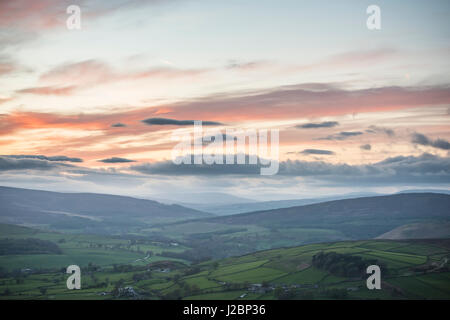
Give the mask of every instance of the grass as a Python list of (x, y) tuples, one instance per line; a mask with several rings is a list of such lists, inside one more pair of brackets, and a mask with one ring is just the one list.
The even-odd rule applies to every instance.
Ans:
[(287, 284), (316, 284), (318, 283), (327, 276), (326, 272), (319, 270), (313, 267), (310, 267), (302, 271), (293, 273), (275, 280), (274, 283)]
[[(137, 251), (137, 245), (130, 245), (128, 240), (88, 235), (66, 235), (44, 232), (34, 232), (33, 236), (57, 242), (63, 237), (66, 241), (59, 243), (63, 251), (63, 255), (40, 255), (0, 256), (0, 266), (6, 269), (17, 269), (28, 267), (53, 269), (45, 273), (28, 275), (20, 281), (12, 277), (0, 278), (0, 299), (113, 299), (110, 294), (103, 296), (100, 292), (111, 292), (119, 279), (123, 282), (122, 286), (132, 286), (145, 299), (160, 299), (177, 291), (185, 299), (237, 299), (245, 293), (244, 299), (274, 299), (274, 287), (298, 285), (297, 292), (300, 297), (303, 290), (310, 290), (316, 299), (330, 299), (326, 294), (328, 289), (337, 288), (346, 291), (348, 299), (450, 299), (450, 272), (437, 272), (425, 274), (413, 268), (433, 262), (442, 263), (445, 256), (449, 256), (448, 242), (406, 241), (395, 241), (377, 240), (332, 242), (269, 250), (215, 261), (208, 261), (191, 266), (180, 264), (175, 265), (169, 273), (151, 271), (151, 278), (142, 280), (133, 280), (133, 275), (145, 271), (117, 272), (112, 269), (111, 264), (126, 264), (145, 265), (152, 262), (171, 260), (165, 257), (154, 255), (147, 261), (133, 262), (144, 255)], [(390, 274), (382, 275), (382, 290), (367, 290), (364, 278), (358, 280), (337, 276), (311, 266), (311, 258), (320, 251), (326, 252), (331, 251), (376, 259), (387, 265)], [(57, 269), (71, 264), (86, 265), (91, 262), (105, 267), (90, 274), (82, 274), (82, 291), (67, 291), (65, 283), (68, 276)], [(30, 234), (26, 229), (12, 228), (9, 234), (15, 237), (26, 237)], [(168, 251), (170, 246), (153, 243), (146, 245), (145, 249)], [(248, 285), (267, 283), (269, 289), (255, 292), (249, 290)], [(102, 287), (90, 288), (94, 283), (99, 282), (109, 282)], [(109, 248), (108, 238), (117, 246)], [(192, 266), (196, 268), (194, 272), (187, 272)], [(184, 250), (181, 245), (173, 250)], [(6, 289), (10, 295), (1, 295)], [(41, 288), (47, 288), (44, 294)]]
[(262, 265), (268, 261), (269, 260), (260, 260), (251, 262), (235, 264), (229, 266), (225, 266), (216, 271), (212, 272), (211, 275), (213, 277), (219, 277), (224, 275), (233, 274), (247, 270), (256, 268)]
[(273, 280), (284, 275), (285, 273), (279, 270), (270, 268), (261, 267), (258, 268), (232, 274), (225, 275), (217, 277), (217, 279), (222, 281), (229, 282), (240, 282), (261, 283), (267, 281)]

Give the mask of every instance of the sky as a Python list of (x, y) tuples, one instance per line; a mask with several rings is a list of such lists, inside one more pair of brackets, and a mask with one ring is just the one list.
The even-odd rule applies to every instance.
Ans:
[[(405, 189), (429, 188), (450, 189), (450, 22), (450, 5), (449, 1), (302, 1), (248, 0), (244, 1), (186, 0), (84, 0), (0, 1), (0, 185), (69, 192), (96, 192), (175, 200), (181, 195), (192, 194), (192, 201), (204, 201), (208, 192), (222, 193), (255, 200), (276, 200), (358, 192), (394, 192)], [(175, 165), (170, 158), (174, 147), (173, 132), (181, 132), (187, 138), (192, 131), (192, 120), (204, 121), (205, 136), (225, 133), (226, 129), (243, 130), (279, 130), (279, 170), (275, 176), (260, 176), (259, 165)], [(381, 10), (381, 30), (369, 30), (366, 25), (368, 6), (376, 4)], [(66, 22), (70, 15), (66, 11), (71, 4), (81, 9), (80, 29), (68, 29)]]

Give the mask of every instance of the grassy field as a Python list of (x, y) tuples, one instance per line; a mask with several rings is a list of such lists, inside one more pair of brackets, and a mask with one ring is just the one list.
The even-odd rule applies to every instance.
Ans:
[[(56, 242), (62, 250), (62, 254), (0, 255), (0, 265), (3, 270), (0, 280), (0, 299), (214, 299), (426, 299), (450, 299), (450, 270), (448, 264), (450, 256), (450, 240), (417, 240), (399, 241), (377, 240), (332, 242), (261, 251), (246, 255), (219, 260), (211, 260), (195, 264), (190, 264), (179, 259), (170, 259), (157, 254), (166, 251), (181, 252), (187, 248), (180, 245), (172, 246), (161, 243), (134, 243), (130, 240), (88, 235), (70, 235), (37, 231), (33, 229), (0, 225), (0, 231), (9, 238), (37, 238)], [(319, 252), (332, 252), (373, 259), (387, 267), (387, 273), (382, 275), (382, 290), (368, 290), (364, 278), (346, 278), (312, 266), (312, 257)], [(68, 275), (62, 270), (70, 264), (79, 264), (82, 268), (82, 290), (68, 290), (65, 283)], [(125, 287), (133, 287), (132, 292), (123, 292)], [(154, 254), (145, 259), (148, 251)]]
[[(11, 225), (0, 224), (0, 232), (1, 238), (18, 239), (25, 239), (30, 238), (50, 241), (56, 243), (62, 251), (62, 254), (28, 254), (0, 255), (0, 268), (10, 272), (16, 270), (28, 269), (37, 270), (53, 270), (67, 267), (68, 265), (75, 264), (81, 267), (89, 265), (89, 263), (100, 266), (109, 266), (115, 264), (123, 264), (144, 265), (153, 262), (164, 260), (171, 260), (183, 262), (188, 262), (181, 259), (170, 258), (159, 256), (163, 251), (168, 252), (182, 252), (188, 248), (179, 245), (173, 246), (168, 243), (162, 243), (150, 241), (145, 243), (137, 243), (125, 238), (116, 238), (112, 237), (86, 234), (81, 235), (75, 234), (67, 234), (55, 232), (41, 231), (34, 229)], [(150, 250), (151, 254), (147, 254)]]

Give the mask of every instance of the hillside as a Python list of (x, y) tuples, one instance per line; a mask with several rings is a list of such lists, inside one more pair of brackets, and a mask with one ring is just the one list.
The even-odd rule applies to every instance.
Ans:
[(332, 201), (309, 205), (210, 218), (162, 225), (146, 230), (148, 234), (159, 234), (186, 241), (190, 247), (194, 247), (206, 256), (215, 257), (223, 257), (279, 247), (330, 241), (370, 239), (375, 238), (398, 227), (411, 223), (440, 222), (450, 221), (450, 195), (427, 193), (414, 193), (340, 200)]
[[(247, 255), (219, 260), (214, 260), (188, 266), (174, 261), (157, 261), (144, 265), (123, 262), (118, 266), (109, 266), (105, 265), (101, 268), (93, 264), (84, 268), (84, 273), (89, 272), (89, 276), (83, 277), (81, 290), (67, 290), (65, 286), (65, 276), (58, 271), (31, 272), (20, 282), (18, 277), (8, 273), (0, 274), (0, 299), (184, 299), (188, 300), (205, 299), (226, 299), (230, 300), (255, 299), (450, 299), (450, 269), (448, 263), (450, 256), (450, 240), (368, 240), (324, 243), (256, 252)], [(368, 290), (366, 286), (367, 273), (363, 272), (344, 274), (337, 268), (322, 267), (313, 262), (313, 258), (323, 253), (346, 258), (343, 267), (353, 261), (360, 261), (362, 272), (371, 264), (376, 264), (382, 267), (381, 290)], [(130, 295), (124, 295), (119, 288), (132, 287), (134, 292)], [(73, 256), (73, 263), (80, 264), (81, 257)]]
[(343, 199), (357, 198), (361, 197), (376, 196), (380, 194), (365, 192), (367, 193), (354, 193), (325, 197), (311, 198), (301, 199), (281, 200), (271, 201), (249, 202), (226, 204), (215, 203), (213, 204), (183, 204), (186, 206), (195, 209), (212, 213), (219, 216), (261, 211), (300, 206)]
[(417, 223), (409, 224), (402, 226), (396, 228), (377, 237), (377, 239), (425, 239), (446, 238), (450, 238), (450, 222), (431, 222), (427, 223)]
[(376, 221), (383, 220), (393, 221), (407, 219), (429, 219), (450, 218), (450, 195), (427, 193), (415, 193), (413, 194), (401, 194), (385, 196), (365, 197), (350, 199), (338, 200), (302, 206), (255, 212), (238, 215), (208, 219), (208, 221), (222, 223), (239, 225), (246, 224), (255, 224), (265, 226), (283, 226), (287, 224), (311, 223), (318, 226), (323, 225), (327, 225), (336, 223), (340, 224), (353, 221), (356, 219), (372, 220)]
[[(0, 224), (0, 244), (6, 240), (13, 242), (13, 246), (8, 246), (4, 252), (0, 252), (0, 272), (15, 272), (22, 269), (30, 269), (34, 271), (45, 270), (59, 270), (71, 264), (76, 264), (82, 267), (87, 267), (90, 263), (101, 267), (116, 264), (128, 264), (143, 265), (161, 260), (184, 261), (180, 259), (173, 259), (169, 257), (161, 257), (161, 253), (173, 253), (182, 252), (188, 248), (181, 245), (174, 246), (169, 242), (158, 241), (132, 236), (109, 236), (85, 234), (73, 234), (40, 230), (32, 228), (5, 224)], [(23, 242), (32, 239), (33, 245), (46, 244), (48, 249), (50, 243), (58, 250), (30, 250), (28, 243)], [(11, 252), (14, 247), (16, 252)]]
[(106, 233), (111, 232), (126, 232), (142, 226), (191, 219), (209, 217), (213, 215), (177, 205), (166, 205), (154, 201), (114, 195), (86, 193), (63, 193), (4, 187), (0, 187), (0, 222), (13, 224), (38, 226), (58, 230), (68, 230), (82, 232)]

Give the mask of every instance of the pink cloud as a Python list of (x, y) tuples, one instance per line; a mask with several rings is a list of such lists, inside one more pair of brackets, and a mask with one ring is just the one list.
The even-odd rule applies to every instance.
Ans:
[[(238, 96), (218, 97), (213, 96), (174, 104), (136, 109), (131, 111), (106, 114), (95, 114), (66, 116), (55, 114), (30, 112), (12, 113), (4, 116), (2, 132), (8, 127), (17, 129), (24, 128), (61, 127), (102, 130), (117, 132), (117, 128), (111, 128), (111, 123), (126, 123), (128, 127), (120, 128), (121, 132), (134, 133), (158, 130), (159, 126), (148, 126), (140, 122), (145, 119), (162, 113), (175, 120), (204, 120), (226, 122), (233, 122), (263, 120), (276, 120), (333, 116), (366, 112), (376, 112), (398, 110), (426, 106), (450, 104), (450, 89), (443, 87), (409, 88), (399, 87), (386, 87), (357, 90), (345, 90), (325, 85), (321, 91), (319, 85), (313, 90), (304, 88), (301, 85)], [(33, 93), (50, 94), (69, 94), (72, 88), (44, 88), (23, 89)], [(13, 126), (5, 125), (13, 123)]]
[(191, 79), (209, 71), (206, 69), (188, 69), (188, 70), (165, 67), (149, 68), (142, 70), (120, 71), (113, 68), (107, 64), (97, 60), (86, 60), (79, 62), (66, 64), (56, 67), (41, 75), (39, 79), (40, 87), (31, 88), (27, 88), (17, 91), (21, 93), (50, 94), (67, 95), (73, 93), (74, 91), (114, 82), (157, 78), (166, 79), (183, 78), (188, 77)]
[(278, 88), (269, 91), (233, 97), (212, 97), (195, 101), (191, 101), (172, 106), (173, 114), (180, 118), (201, 119), (206, 118), (213, 121), (235, 121), (300, 118), (305, 117), (314, 117), (333, 116), (365, 112), (374, 112), (398, 110), (422, 106), (446, 104), (450, 104), (450, 89), (446, 87), (407, 88), (401, 87), (386, 87), (356, 90), (347, 90), (335, 88), (325, 85), (321, 91), (318, 87), (314, 90), (304, 89), (301, 85), (297, 87)]
[(60, 27), (65, 28), (65, 22), (68, 16), (66, 12), (67, 7), (71, 5), (77, 5), (81, 7), (84, 18), (96, 18), (113, 12), (119, 9), (134, 8), (149, 4), (164, 3), (160, 0), (117, 0), (113, 1), (93, 0), (79, 0), (75, 1), (71, 0), (5, 0), (0, 2), (0, 26), (4, 26), (28, 31), (41, 30), (46, 30)]
[(19, 93), (23, 93), (41, 95), (50, 95), (67, 96), (71, 94), (72, 94), (75, 89), (76, 88), (72, 86), (64, 87), (55, 87), (48, 86), (44, 87), (36, 87), (26, 88), (18, 91)]

